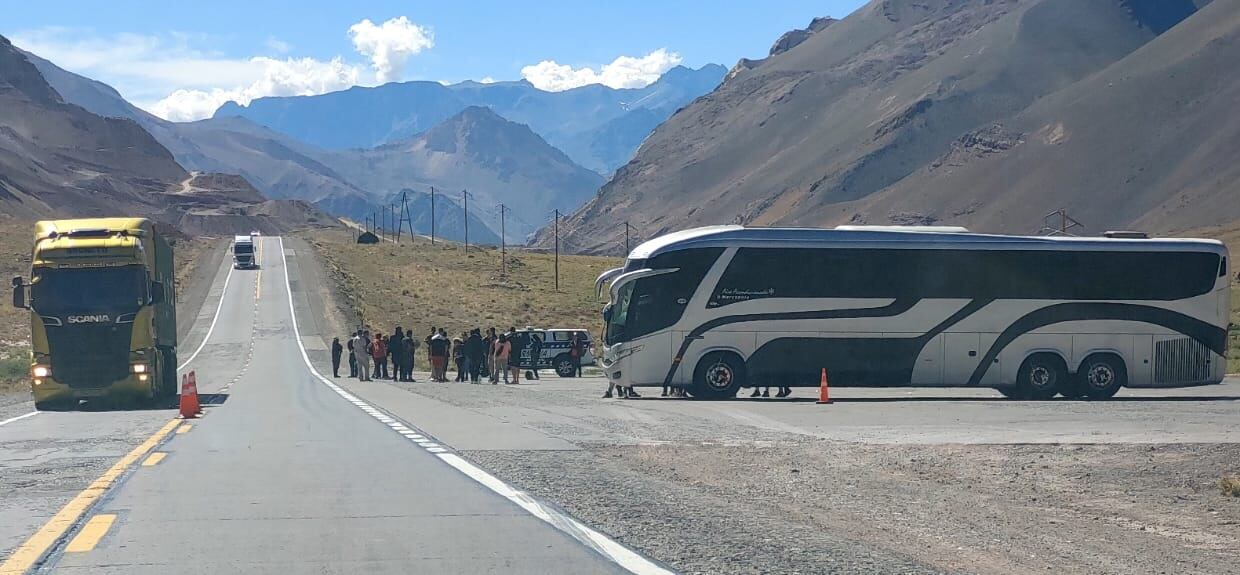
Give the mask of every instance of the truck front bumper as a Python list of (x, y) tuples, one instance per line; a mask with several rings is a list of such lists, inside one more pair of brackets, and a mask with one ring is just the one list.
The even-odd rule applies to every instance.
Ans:
[(129, 376), (106, 385), (97, 387), (73, 387), (56, 381), (53, 377), (37, 378), (32, 380), (32, 394), (36, 402), (54, 402), (105, 397), (119, 397), (124, 396), (146, 398), (151, 397), (153, 388), (151, 379), (155, 374), (130, 374)]

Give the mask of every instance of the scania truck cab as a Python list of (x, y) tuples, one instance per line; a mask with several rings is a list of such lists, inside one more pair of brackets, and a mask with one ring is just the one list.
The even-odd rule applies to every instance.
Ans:
[(19, 276), (13, 280), (13, 305), (31, 310), (32, 350), (30, 371), (33, 396), (38, 409), (70, 408), (81, 399), (100, 399), (108, 403), (175, 396), (176, 392), (176, 330), (173, 249), (147, 218), (102, 218), (92, 219), (42, 221), (36, 224), (29, 282)]

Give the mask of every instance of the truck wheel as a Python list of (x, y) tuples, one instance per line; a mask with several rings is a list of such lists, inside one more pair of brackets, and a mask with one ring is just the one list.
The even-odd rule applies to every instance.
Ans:
[(179, 392), (178, 388), (177, 371), (177, 358), (175, 349), (165, 349), (160, 351), (163, 362), (160, 375), (161, 381), (160, 395), (164, 398), (173, 398), (177, 396)]
[(724, 352), (713, 352), (705, 356), (699, 361), (694, 373), (692, 394), (695, 398), (708, 399), (725, 399), (735, 397), (738, 390), (744, 386), (746, 377), (743, 361), (735, 354)]
[(1053, 398), (1068, 378), (1066, 366), (1062, 360), (1057, 355), (1041, 353), (1032, 356), (1025, 360), (1018, 373), (1016, 388), (1020, 399), (1048, 400)]
[(1083, 389), (1086, 396), (1092, 399), (1107, 399), (1114, 396), (1122, 386), (1126, 384), (1126, 369), (1122, 360), (1113, 354), (1097, 354), (1087, 358), (1079, 369), (1080, 385)]
[(575, 367), (569, 354), (561, 354), (555, 358), (554, 362), (555, 370), (558, 376), (565, 378), (575, 377), (576, 371)]

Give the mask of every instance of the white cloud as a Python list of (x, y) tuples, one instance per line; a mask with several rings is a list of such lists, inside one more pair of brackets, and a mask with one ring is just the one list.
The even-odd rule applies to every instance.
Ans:
[(378, 26), (366, 18), (351, 26), (348, 32), (356, 51), (370, 59), (378, 81), (382, 83), (400, 80), (406, 63), (410, 57), (434, 46), (433, 33), (429, 28), (417, 25), (404, 16), (385, 21)]
[(588, 67), (576, 68), (549, 59), (533, 65), (523, 67), (521, 71), (522, 77), (539, 89), (550, 91), (561, 91), (591, 84), (601, 84), (614, 88), (639, 88), (647, 86), (657, 80), (664, 72), (681, 63), (682, 59), (679, 54), (661, 48), (641, 57), (622, 56), (596, 70)]
[(274, 37), (269, 37), (265, 43), (266, 47), (275, 53), (280, 54), (288, 54), (292, 49), (292, 45), (284, 41)]
[[(190, 121), (210, 117), (219, 106), (230, 100), (244, 104), (263, 96), (311, 95), (398, 79), (409, 57), (433, 46), (431, 32), (402, 16), (377, 25), (366, 19), (349, 28), (348, 33), (359, 53), (370, 59), (374, 72), (338, 57), (328, 60), (309, 58), (254, 56), (246, 58), (231, 57), (199, 46), (210, 46), (214, 40), (208, 36), (177, 33), (157, 35), (120, 34), (100, 35), (81, 28), (48, 27), (18, 32), (10, 36), (15, 44), (66, 69), (110, 84), (129, 100), (156, 115), (174, 121)], [(293, 47), (276, 37), (268, 37), (262, 46), (272, 54), (284, 54)]]
[(319, 94), (348, 88), (358, 83), (360, 72), (359, 67), (346, 64), (339, 58), (324, 62), (310, 58), (290, 59), (281, 60), (263, 57), (249, 59), (249, 64), (261, 70), (261, 76), (246, 86), (228, 89), (214, 88), (207, 90), (178, 89), (166, 97), (150, 105), (147, 109), (153, 114), (172, 121), (189, 121), (210, 117), (220, 106), (230, 100), (247, 106), (253, 99), (266, 96), (298, 96)]
[(497, 80), (494, 78), (490, 76), (485, 76), (479, 80), (479, 83), (486, 84), (491, 84), (496, 82)]

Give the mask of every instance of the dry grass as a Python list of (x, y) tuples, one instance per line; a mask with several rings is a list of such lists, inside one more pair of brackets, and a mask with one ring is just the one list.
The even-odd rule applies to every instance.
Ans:
[(401, 244), (357, 245), (348, 230), (314, 230), (299, 234), (314, 247), (342, 295), (362, 321), (387, 334), (396, 324), (423, 334), (432, 326), (444, 327), (454, 334), (471, 327), (504, 329), (511, 326), (584, 327), (596, 334), (601, 330), (600, 302), (594, 300), (593, 281), (602, 270), (620, 265), (621, 259), (589, 256), (560, 256), (560, 290), (554, 290), (553, 255), (509, 249), (508, 276), (500, 276), (500, 256), (497, 248), (472, 248), (467, 256), (460, 244), (438, 242), (433, 246), (425, 239)]
[(1240, 497), (1240, 476), (1232, 475), (1228, 475), (1221, 478), (1219, 482), (1219, 485), (1224, 495), (1235, 497)]

